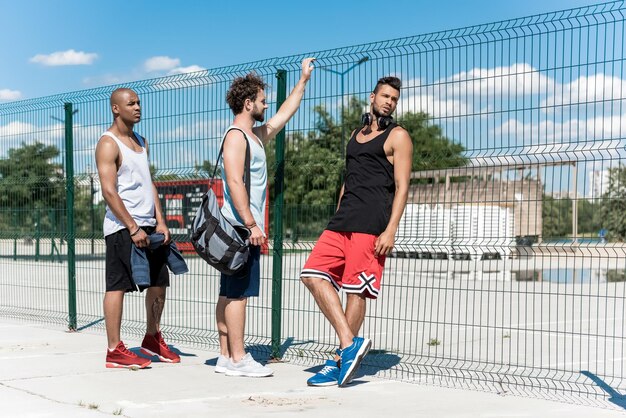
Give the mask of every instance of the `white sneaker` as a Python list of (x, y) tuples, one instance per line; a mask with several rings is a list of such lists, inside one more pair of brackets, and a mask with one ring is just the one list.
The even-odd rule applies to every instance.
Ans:
[(266, 366), (262, 365), (253, 359), (253, 358), (248, 352), (240, 361), (235, 363), (231, 359), (228, 363), (225, 375), (228, 376), (259, 377), (267, 377), (273, 375), (273, 370)]
[(215, 373), (225, 373), (227, 370), (228, 363), (230, 362), (230, 359), (220, 354), (218, 357), (215, 368)]

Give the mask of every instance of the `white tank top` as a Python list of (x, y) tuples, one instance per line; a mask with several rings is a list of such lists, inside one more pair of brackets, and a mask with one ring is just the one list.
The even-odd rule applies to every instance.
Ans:
[[(136, 152), (124, 144), (111, 132), (107, 131), (101, 136), (107, 136), (113, 139), (117, 144), (122, 157), (122, 161), (117, 173), (117, 191), (128, 212), (139, 226), (156, 226), (154, 194), (145, 144), (142, 137), (135, 132), (135, 137), (139, 140), (142, 147), (142, 152)], [(104, 237), (110, 235), (126, 227), (112, 212), (107, 204), (103, 226)]]
[[(250, 138), (244, 133), (246, 139), (250, 145), (250, 210), (257, 225), (265, 234), (265, 215), (267, 183), (267, 168), (265, 150), (262, 144), (258, 141)], [(222, 158), (220, 162), (221, 174), (224, 193), (224, 203), (222, 209), (222, 213), (224, 217), (239, 224), (244, 223), (234, 207), (230, 190), (227, 184), (225, 172)], [(230, 126), (224, 135), (223, 141), (226, 135), (231, 128), (240, 129), (233, 126)]]

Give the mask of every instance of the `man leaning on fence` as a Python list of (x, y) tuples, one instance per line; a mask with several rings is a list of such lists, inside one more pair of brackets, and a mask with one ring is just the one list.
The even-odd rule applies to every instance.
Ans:
[(96, 162), (101, 183), (103, 196), (107, 204), (103, 227), (106, 245), (106, 289), (103, 306), (108, 343), (106, 358), (106, 368), (146, 368), (152, 361), (130, 351), (121, 340), (120, 331), (124, 296), (126, 292), (146, 289), (145, 303), (147, 319), (147, 330), (140, 349), (142, 353), (168, 363), (180, 363), (180, 356), (171, 350), (165, 342), (159, 328), (166, 297), (166, 289), (170, 284), (168, 266), (176, 273), (188, 271), (182, 258), (174, 259), (174, 267), (170, 262), (171, 251), (177, 252), (173, 243), (162, 212), (156, 188), (152, 181), (148, 159), (148, 143), (132, 128), (141, 120), (141, 107), (138, 95), (131, 89), (121, 88), (114, 91), (109, 99), (114, 120), (110, 128), (100, 137), (96, 149)]
[[(371, 346), (371, 340), (358, 336), (366, 311), (366, 298), (378, 298), (385, 258), (392, 251), (396, 232), (407, 201), (412, 159), (412, 142), (407, 131), (396, 124), (391, 116), (395, 110), (400, 96), (401, 81), (395, 77), (384, 77), (379, 80), (370, 96), (370, 110), (362, 116), (363, 127), (353, 130), (346, 149), (346, 172), (345, 181), (340, 193), (338, 208), (327, 227), (318, 240), (301, 273), (301, 279), (311, 292), (321, 310), (336, 331), (340, 345), (334, 360), (327, 360), (324, 368), (306, 382), (311, 386), (348, 385)], [(344, 312), (337, 292), (342, 288), (347, 295), (347, 304)]]
[[(232, 275), (221, 274), (219, 297), (216, 312), (216, 316), (220, 345), (220, 352), (215, 371), (231, 376), (262, 377), (273, 375), (271, 369), (256, 362), (250, 354), (245, 352), (244, 344), (245, 311), (248, 298), (258, 296), (260, 284), (260, 246), (267, 240), (264, 231), (267, 182), (267, 171), (264, 144), (276, 136), (296, 112), (300, 104), (313, 69), (313, 58), (307, 58), (302, 61), (301, 77), (293, 90), (276, 113), (267, 123), (254, 127), (255, 123), (264, 121), (264, 114), (267, 107), (264, 81), (253, 73), (234, 79), (227, 93), (226, 99), (235, 116), (232, 125), (227, 129), (224, 140), (222, 175), (224, 191), (224, 202), (222, 213), (226, 218), (245, 226), (250, 230), (251, 253), (245, 267), (239, 272)], [(244, 172), (247, 141), (250, 148), (250, 180), (250, 196), (248, 196), (244, 182)]]

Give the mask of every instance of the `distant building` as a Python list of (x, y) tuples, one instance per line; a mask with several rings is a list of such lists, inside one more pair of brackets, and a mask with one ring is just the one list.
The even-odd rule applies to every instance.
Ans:
[(542, 195), (543, 185), (539, 179), (507, 180), (501, 175), (504, 168), (485, 168), (461, 167), (460, 168), (414, 172), (411, 177), (425, 183), (411, 185), (407, 208), (398, 229), (396, 251), (403, 253), (461, 257), (479, 258), (496, 255), (503, 257), (510, 256), (519, 240), (530, 240), (536, 243), (541, 241), (542, 229)]

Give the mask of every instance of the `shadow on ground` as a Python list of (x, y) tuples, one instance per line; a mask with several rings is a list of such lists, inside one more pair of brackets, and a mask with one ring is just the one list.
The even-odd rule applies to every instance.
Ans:
[(600, 378), (596, 375), (588, 371), (581, 371), (581, 373), (589, 378), (603, 390), (609, 395), (608, 401), (626, 410), (626, 397), (610, 386)]

